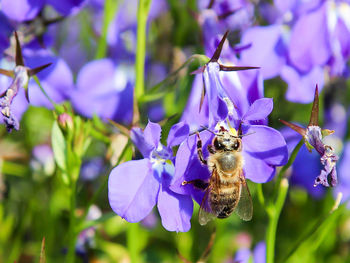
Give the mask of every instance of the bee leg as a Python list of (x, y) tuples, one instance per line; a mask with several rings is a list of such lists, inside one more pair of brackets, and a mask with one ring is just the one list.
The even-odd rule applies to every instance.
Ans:
[(206, 182), (200, 179), (196, 179), (194, 180), (188, 181), (184, 181), (183, 180), (182, 185), (192, 184), (194, 187), (204, 191), (205, 190), (206, 190), (209, 184)]
[(203, 163), (201, 164), (207, 165), (207, 161), (204, 159), (203, 155), (202, 146), (202, 142), (200, 138), (198, 131), (197, 134), (196, 132), (198, 138), (197, 145), (197, 152), (199, 160)]
[(216, 151), (214, 147), (212, 146), (214, 145), (208, 145), (207, 148), (209, 152), (209, 153), (214, 154), (216, 153)]

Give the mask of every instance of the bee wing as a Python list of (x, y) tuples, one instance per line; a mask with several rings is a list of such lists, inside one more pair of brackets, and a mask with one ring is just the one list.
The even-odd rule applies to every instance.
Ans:
[(208, 201), (208, 197), (211, 189), (211, 186), (208, 186), (205, 193), (200, 206), (198, 218), (199, 220), (199, 224), (202, 225), (206, 225), (209, 221), (214, 219), (215, 217), (215, 215), (211, 212), (210, 205)]
[(239, 201), (235, 210), (235, 212), (241, 219), (245, 221), (249, 221), (252, 219), (253, 211), (253, 205), (251, 196), (244, 176), (242, 172), (240, 176), (241, 184), (241, 190), (240, 197)]
[(212, 212), (208, 198), (210, 194), (210, 192), (214, 189), (217, 193), (219, 190), (217, 183), (218, 181), (218, 174), (216, 169), (214, 168), (207, 188), (200, 207), (199, 212), (199, 221), (200, 225), (204, 225), (211, 220), (215, 219), (217, 217), (216, 214)]

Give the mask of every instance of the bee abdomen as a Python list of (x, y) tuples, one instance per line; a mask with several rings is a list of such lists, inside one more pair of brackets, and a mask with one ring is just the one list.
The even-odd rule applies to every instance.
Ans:
[(238, 197), (236, 192), (232, 190), (232, 193), (214, 193), (212, 192), (209, 198), (210, 198), (211, 209), (214, 214), (219, 218), (225, 218), (231, 215), (237, 204)]

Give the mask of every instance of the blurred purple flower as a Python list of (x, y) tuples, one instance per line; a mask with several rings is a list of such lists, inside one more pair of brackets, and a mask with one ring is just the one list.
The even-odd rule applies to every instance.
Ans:
[(33, 170), (42, 172), (46, 175), (52, 175), (55, 169), (55, 163), (54, 159), (53, 152), (50, 146), (46, 144), (41, 144), (43, 145), (38, 145), (33, 148), (32, 153), (33, 157), (30, 162), (30, 165)]
[(130, 222), (138, 222), (146, 217), (151, 211), (153, 207), (157, 204), (163, 227), (169, 231), (179, 231), (184, 232), (190, 230), (190, 219), (192, 214), (193, 206), (191, 197), (178, 194), (170, 190), (169, 186), (173, 179), (174, 173), (173, 154), (172, 147), (179, 144), (188, 136), (189, 130), (188, 126), (183, 123), (179, 123), (173, 126), (170, 131), (167, 140), (167, 147), (160, 144), (161, 131), (161, 127), (155, 123), (149, 122), (143, 132), (140, 128), (132, 129), (131, 136), (132, 140), (145, 159), (129, 161), (118, 166), (113, 169), (110, 175), (108, 185), (108, 191), (109, 201), (113, 211)]
[(101, 174), (102, 174), (105, 169), (103, 159), (99, 157), (98, 157), (85, 161), (82, 165), (80, 175), (80, 179), (86, 181), (91, 181), (95, 179)]
[(35, 18), (44, 7), (46, 5), (50, 5), (59, 13), (65, 16), (77, 12), (81, 8), (85, 1), (86, 0), (63, 0), (59, 1), (51, 0), (30, 0), (32, 1), (24, 0), (2, 0), (1, 7), (3, 12), (9, 19), (14, 20), (20, 22), (26, 21)]
[[(79, 233), (76, 243), (75, 249), (77, 254), (78, 254), (85, 259), (86, 257), (87, 261), (83, 262), (87, 262), (88, 258), (86, 254), (87, 253), (87, 249), (95, 246), (95, 241), (94, 239), (96, 231), (95, 227), (89, 227)], [(102, 216), (102, 212), (101, 212), (100, 208), (95, 205), (92, 205), (89, 209), (88, 214), (87, 212), (86, 220), (89, 221), (96, 220)]]
[[(243, 248), (238, 250), (235, 255), (234, 260), (234, 262), (241, 263), (246, 263), (250, 262), (255, 263), (265, 263), (266, 255), (266, 245), (264, 241), (260, 241), (262, 242), (257, 243), (252, 253), (251, 250), (247, 248)], [(253, 261), (251, 261), (251, 257), (253, 257)]]
[[(339, 181), (340, 183), (336, 186), (335, 191), (335, 197), (339, 192), (343, 192), (343, 196), (342, 200), (347, 201), (350, 199), (350, 166), (349, 168), (350, 162), (350, 141), (347, 141), (344, 146), (343, 153), (340, 161), (338, 165), (339, 177)], [(348, 208), (350, 208), (350, 204), (349, 203)]]
[(111, 59), (103, 59), (90, 62), (85, 65), (78, 74), (76, 89), (69, 95), (75, 110), (84, 116), (91, 118), (95, 114), (104, 120), (110, 119), (118, 122), (131, 123), (133, 111), (133, 97), (134, 75), (134, 70), (132, 66), (123, 64), (115, 65)]
[[(257, 120), (266, 118), (270, 113), (272, 109), (272, 99), (263, 98), (255, 101), (247, 111), (243, 113), (241, 119), (233, 121), (234, 127), (238, 130), (241, 126), (242, 133), (247, 135), (242, 138), (242, 154), (244, 161), (244, 165), (243, 169), (245, 177), (257, 183), (264, 183), (272, 179), (275, 173), (275, 167), (283, 165), (287, 162), (288, 153), (286, 143), (282, 135), (276, 130), (267, 126), (252, 124)], [(201, 165), (197, 155), (196, 136), (192, 134), (185, 142), (181, 144), (176, 155), (174, 183), (172, 183), (170, 188), (177, 193), (186, 194), (192, 194), (197, 203), (201, 203), (203, 192), (196, 189), (191, 185), (182, 185), (182, 181), (189, 181), (199, 179), (207, 181), (210, 176), (208, 168)], [(207, 145), (211, 143), (214, 135), (207, 131), (202, 131), (200, 135), (203, 145), (203, 152), (205, 159), (208, 156)]]

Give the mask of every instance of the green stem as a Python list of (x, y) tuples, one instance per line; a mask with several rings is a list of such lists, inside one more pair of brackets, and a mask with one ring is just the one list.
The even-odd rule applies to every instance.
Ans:
[(284, 177), (281, 181), (279, 188), (279, 192), (277, 197), (276, 204), (268, 207), (267, 209), (269, 220), (266, 236), (266, 262), (269, 263), (274, 263), (275, 249), (276, 234), (278, 223), (278, 221), (286, 198), (289, 186), (288, 180)]
[[(274, 263), (276, 234), (278, 223), (279, 218), (286, 198), (289, 186), (287, 178), (283, 178), (284, 174), (293, 163), (300, 149), (304, 142), (302, 138), (293, 150), (289, 159), (286, 165), (282, 167), (280, 171), (277, 176), (276, 187), (277, 187), (276, 192), (276, 200), (275, 204), (271, 203), (266, 208), (269, 220), (266, 235), (266, 263)], [(262, 188), (260, 189), (258, 188), (258, 194), (259, 200), (263, 197), (262, 192)]]
[[(277, 176), (276, 183), (276, 187), (280, 187), (279, 186), (283, 177), (286, 172), (291, 166), (294, 162), (297, 155), (301, 147), (304, 143), (304, 139), (301, 139), (298, 144), (297, 144), (293, 150), (287, 163), (287, 164), (282, 167)], [(278, 191), (278, 189), (275, 189), (275, 198), (276, 198)]]
[(131, 261), (132, 263), (136, 263), (139, 262), (139, 248), (138, 235), (139, 227), (138, 223), (132, 223), (128, 225), (127, 234), (127, 247), (130, 254)]
[(152, 0), (139, 0), (138, 6), (137, 17), (137, 42), (136, 53), (135, 72), (136, 76), (135, 87), (135, 94), (138, 102), (144, 94), (144, 66), (145, 62), (146, 44), (146, 32), (147, 18), (151, 1)]
[(33, 78), (46, 98), (47, 98), (54, 107), (55, 109), (57, 106), (57, 104), (51, 99), (42, 86), (38, 77), (37, 76), (33, 76)]
[[(67, 258), (66, 262), (70, 263), (74, 263), (75, 261), (75, 247), (76, 243), (77, 235), (75, 231), (76, 215), (75, 217), (76, 199), (76, 180), (72, 179), (71, 182), (70, 204), (70, 208), (69, 227), (68, 232), (69, 244), (68, 249)], [(76, 178), (78, 177), (74, 175), (70, 178)]]
[(103, 22), (102, 26), (101, 35), (98, 41), (96, 54), (95, 57), (96, 59), (100, 59), (105, 57), (107, 52), (107, 39), (108, 27), (111, 22), (112, 21), (114, 16), (117, 9), (117, 3), (119, 2), (112, 0), (106, 0), (105, 2), (104, 9)]

